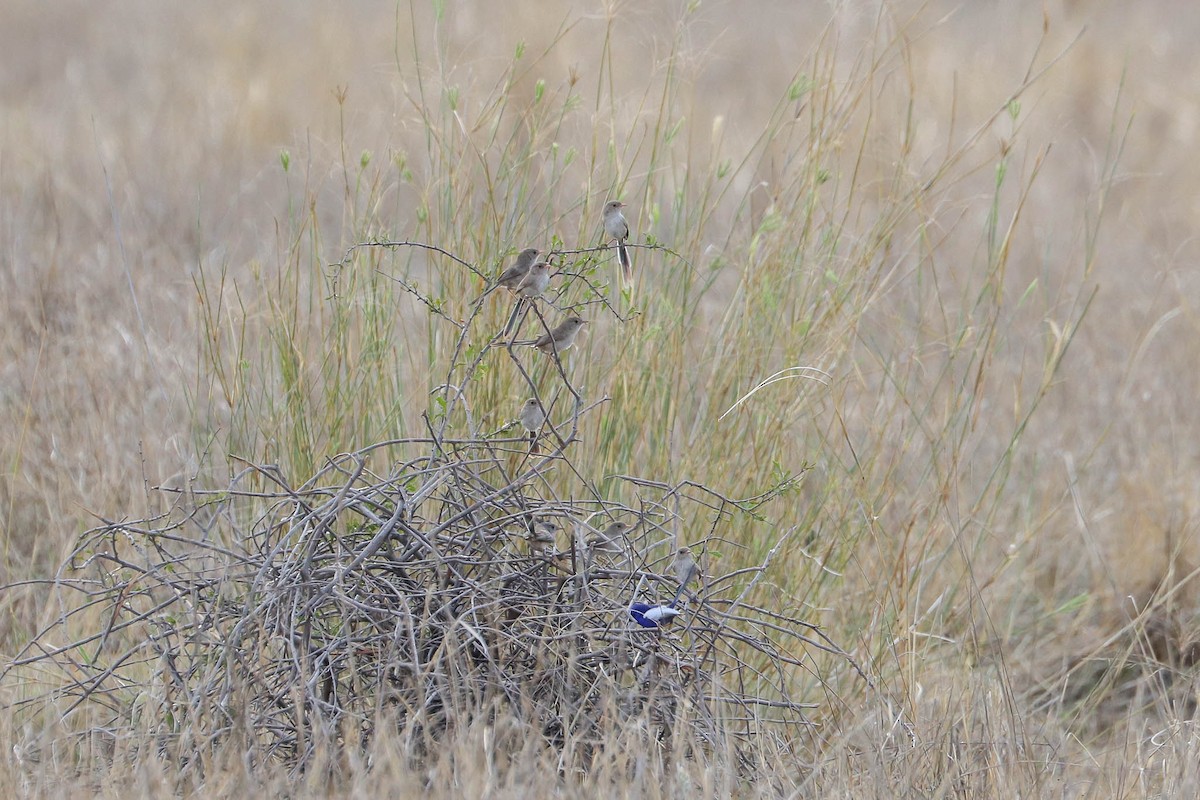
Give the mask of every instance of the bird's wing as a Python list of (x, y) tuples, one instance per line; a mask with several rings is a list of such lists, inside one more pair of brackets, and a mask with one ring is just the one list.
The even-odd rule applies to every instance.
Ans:
[(674, 608), (659, 605), (644, 612), (645, 618), (652, 621), (657, 622), (668, 620), (680, 615), (682, 612)]

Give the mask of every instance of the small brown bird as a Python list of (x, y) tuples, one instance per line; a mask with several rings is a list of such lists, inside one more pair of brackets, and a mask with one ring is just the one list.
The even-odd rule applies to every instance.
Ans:
[(554, 552), (557, 548), (557, 537), (558, 527), (550, 522), (542, 520), (534, 522), (525, 536), (530, 544), (531, 550), (545, 554)]
[(601, 532), (596, 532), (587, 538), (586, 543), (589, 551), (593, 556), (597, 555), (612, 556), (622, 555), (625, 551), (627, 542), (626, 537), (631, 527), (628, 523), (618, 521), (609, 525)]
[(580, 317), (573, 315), (566, 319), (557, 326), (534, 341), (531, 346), (536, 348), (547, 354), (560, 353), (570, 348), (574, 343), (580, 329), (587, 322)]
[(685, 547), (680, 547), (676, 552), (675, 558), (672, 564), (672, 569), (676, 577), (681, 584), (685, 585), (700, 576), (700, 570), (690, 550)]
[[(515, 285), (506, 287), (509, 291), (518, 296), (518, 299), (503, 332), (507, 334), (513, 330), (521, 313), (524, 300), (539, 297), (549, 286), (551, 265), (545, 261), (537, 261), (526, 268)], [(516, 270), (519, 265), (515, 265), (512, 269)], [(522, 253), (534, 252), (530, 250)]]
[(499, 287), (515, 293), (526, 277), (541, 251), (536, 248), (527, 248), (519, 253), (514, 263), (502, 272), (496, 281), (482, 296), (486, 296)]
[(523, 404), (520, 414), (519, 420), (522, 426), (529, 435), (531, 447), (531, 452), (537, 452), (537, 445), (538, 433), (546, 420), (546, 413), (539, 401), (535, 398), (531, 398)]
[(672, 571), (679, 582), (675, 603), (681, 597), (690, 581), (701, 578), (701, 571), (690, 550), (685, 547), (679, 547), (671, 564)]
[(630, 237), (629, 225), (621, 210), (625, 205), (619, 201), (610, 201), (605, 206), (603, 212), (603, 224), (606, 235), (617, 242), (618, 254), (622, 268), (625, 284), (629, 285), (632, 281), (632, 272), (631, 259), (624, 241)]
[(529, 267), (523, 277), (513, 290), (515, 294), (525, 298), (535, 298), (541, 295), (548, 287), (550, 280), (550, 264), (545, 261), (537, 261)]

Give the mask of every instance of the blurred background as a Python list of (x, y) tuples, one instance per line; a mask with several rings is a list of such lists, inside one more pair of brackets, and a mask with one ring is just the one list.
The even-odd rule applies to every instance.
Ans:
[[(1200, 328), (1196, 228), (1200, 205), (1200, 161), (1195, 156), (1200, 110), (1200, 11), (1184, 2), (806, 2), (596, 3), (492, 2), (408, 3), (210, 2), (202, 7), (164, 3), (6, 0), (0, 31), (0, 521), (5, 581), (50, 571), (93, 518), (143, 512), (146, 487), (196, 470), (212, 442), (196, 281), (201, 270), (219, 268), (236, 277), (285, 267), (289, 242), (311, 201), (315, 253), (328, 264), (367, 236), (409, 238), (430, 193), (421, 187), (449, 167), (432, 160), (425, 100), (456, 86), (464, 98), (485, 96), (507, 80), (512, 103), (575, 86), (611, 129), (594, 132), (597, 142), (654, 125), (662, 85), (673, 83), (672, 106), (686, 122), (686, 154), (675, 179), (760, 146), (763, 158), (735, 166), (732, 195), (747, 201), (716, 203), (698, 254), (732, 287), (738, 270), (722, 273), (723, 235), (769, 216), (789, 149), (758, 141), (800, 77), (821, 72), (857, 81), (879, 57), (860, 105), (825, 112), (872, 115), (867, 141), (845, 140), (845, 161), (861, 170), (866, 193), (897, 164), (870, 139), (904, 129), (905, 166), (923, 180), (963, 148), (954, 179), (924, 236), (952, 240), (935, 254), (947, 293), (963, 292), (980, 240), (950, 237), (959, 220), (977, 230), (987, 213), (997, 157), (1013, 145), (1011, 169), (1029, 183), (1008, 255), (1012, 297), (1069, 295), (1091, 302), (1038, 414), (1022, 432), (1024, 514), (1037, 520), (1031, 542), (1003, 528), (990, 531), (999, 558), (1008, 546), (1037, 554), (1019, 581), (1046, 593), (1052, 606), (1077, 590), (1099, 593), (1093, 618), (1099, 640), (1168, 579), (1200, 568), (1195, 526), (1200, 490)], [(1019, 385), (1041, 367), (1026, 351), (1064, 333), (1015, 301), (996, 373)], [(364, 155), (414, 177), (383, 193), (368, 231), (356, 226), (354, 174)], [(859, 335), (886, 337), (907, 311), (905, 258), (897, 258), (893, 292), (883, 292)], [(994, 384), (987, 409), (1021, 405), (1011, 387)], [(1024, 79), (1040, 74), (1005, 123), (1007, 100)], [(881, 30), (907, 44), (902, 55), (876, 48)], [(851, 424), (872, 414), (866, 400), (844, 411)], [(839, 365), (861, 377), (882, 367), (861, 362)], [(1175, 595), (1192, 611), (1196, 601), (1184, 580)], [(463, 254), (495, 264), (496, 251)], [(627, 176), (631, 193), (645, 176)]]
[[(613, 63), (611, 94), (629, 120), (656, 111), (641, 100), (671, 57), (689, 77), (682, 98), (692, 137), (719, 129), (726, 152), (747, 148), (822, 36), (837, 36), (848, 73), (875, 27), (906, 28), (912, 60), (887, 78), (921, 87), (912, 112), (926, 159), (939, 159), (998, 107), (1026, 73), (1059, 58), (1025, 102), (1026, 136), (1050, 149), (1026, 210), (1028, 256), (1053, 276), (1055, 265), (1095, 258), (1089, 275), (1099, 291), (1071, 353), (1041, 449), (1053, 460), (1067, 452), (1078, 462), (1081, 511), (1124, 542), (1128, 529), (1184, 524), (1195, 502), (1198, 414), (1195, 240), (1200, 162), (1192, 156), (1200, 117), (1194, 52), (1200, 18), (1186, 2), (902, 3), (757, 3), (751, 15), (737, 3), (703, 2), (682, 33), (676, 29), (681, 4), (512, 3), (500, 14), (488, 3), (452, 3), (435, 26), (435, 4), (344, 3), (337, 12), (313, 3), (212, 3), (202, 12), (151, 2), (7, 2), (0, 36), (0, 275), (3, 305), (0, 450), (8, 467), (1, 482), (0, 524), (19, 564), (57, 550), (62, 523), (133, 502), (141, 484), (187, 468), (194, 443), (179, 385), (196, 365), (193, 274), (201, 264), (271, 262), (277, 258), (289, 178), (280, 168), (281, 150), (310, 165), (311, 189), (337, 193), (342, 151), (406, 152), (419, 170), (422, 130), (411, 121), (418, 57), (451, 65), (448, 81), (489, 87), (522, 42), (531, 56), (514, 90), (533, 93), (535, 81), (595, 83), (605, 58)], [(1110, 193), (1096, 197), (1106, 154), (1122, 136), (1123, 145)], [(1085, 253), (1081, 221), (1104, 214), (1093, 254)], [(350, 232), (324, 243), (330, 261), (354, 238)], [(390, 234), (402, 239), (408, 223), (401, 211)]]

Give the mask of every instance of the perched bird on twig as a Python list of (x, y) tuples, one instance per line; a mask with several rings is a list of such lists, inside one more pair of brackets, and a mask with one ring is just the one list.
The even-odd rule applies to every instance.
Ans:
[(529, 435), (531, 452), (538, 453), (538, 434), (546, 420), (546, 414), (540, 402), (535, 398), (530, 398), (523, 404), (520, 414), (519, 420), (523, 428)]
[(511, 287), (510, 291), (518, 297), (504, 330), (505, 335), (514, 330), (525, 302), (541, 296), (549, 286), (550, 278), (550, 264), (545, 261), (537, 261), (528, 267), (516, 285)]
[(628, 523), (618, 521), (612, 523), (602, 531), (594, 533), (587, 538), (586, 543), (590, 556), (616, 556), (624, 554), (626, 547), (626, 536), (631, 527)]
[(671, 621), (674, 617), (679, 616), (682, 612), (675, 608), (673, 603), (665, 605), (652, 605), (641, 602), (634, 602), (629, 608), (629, 614), (638, 625), (645, 628), (658, 628), (662, 625)]
[(606, 235), (617, 242), (618, 253), (626, 287), (632, 283), (632, 272), (631, 259), (624, 241), (630, 237), (629, 225), (621, 210), (625, 205), (619, 201), (614, 201), (607, 202), (603, 211), (603, 224)]
[(550, 522), (541, 520), (533, 522), (525, 536), (529, 542), (531, 550), (547, 555), (552, 554), (557, 550), (557, 535), (558, 527)]
[(678, 602), (690, 581), (701, 578), (701, 571), (690, 550), (685, 547), (679, 547), (671, 566), (673, 572), (679, 583), (679, 587), (672, 605)]
[(502, 272), (494, 284), (486, 290), (480, 299), (485, 297), (497, 288), (503, 288), (510, 292), (516, 292), (518, 287), (525, 279), (540, 253), (537, 248), (527, 248), (519, 253), (514, 263)]
[(550, 279), (550, 264), (545, 261), (537, 261), (530, 266), (521, 279), (512, 290), (517, 295), (524, 298), (535, 298), (540, 296), (548, 287)]
[(546, 354), (560, 353), (573, 346), (580, 329), (587, 322), (578, 316), (571, 316), (530, 344)]

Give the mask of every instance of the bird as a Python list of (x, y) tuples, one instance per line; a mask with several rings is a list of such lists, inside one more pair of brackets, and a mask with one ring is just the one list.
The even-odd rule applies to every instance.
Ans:
[(641, 602), (633, 602), (629, 608), (629, 613), (635, 622), (642, 627), (654, 629), (658, 628), (663, 624), (670, 622), (673, 618), (682, 614), (673, 604), (665, 605), (661, 604), (653, 605)]
[(557, 326), (534, 341), (530, 345), (548, 354), (561, 353), (572, 346), (581, 327), (586, 324), (586, 320), (574, 315), (566, 319)]
[(631, 527), (628, 523), (617, 521), (606, 527), (603, 531), (594, 533), (586, 539), (586, 543), (590, 553), (594, 555), (601, 555), (614, 556), (622, 554), (625, 550), (626, 535)]
[(505, 336), (513, 330), (521, 313), (525, 300), (539, 297), (548, 287), (550, 279), (550, 264), (545, 261), (537, 261), (528, 268), (516, 286), (512, 287), (511, 291), (519, 297), (504, 329)]
[(520, 297), (529, 298), (535, 298), (541, 295), (549, 285), (550, 277), (550, 264), (545, 261), (537, 261), (530, 265), (512, 291)]
[(626, 286), (632, 282), (632, 272), (631, 259), (624, 241), (629, 238), (630, 232), (628, 223), (621, 210), (625, 206), (622, 202), (613, 200), (606, 203), (603, 212), (603, 223), (606, 236), (617, 241), (618, 254)]
[(680, 584), (685, 585), (694, 579), (700, 577), (700, 569), (695, 560), (690, 550), (686, 547), (679, 547), (676, 552), (675, 557), (672, 563), (672, 569)]
[(678, 591), (672, 605), (678, 601), (683, 594), (688, 584), (694, 579), (698, 579), (701, 575), (701, 571), (690, 550), (685, 547), (679, 547), (671, 564), (672, 570), (679, 583)]
[(497, 279), (481, 296), (480, 301), (497, 288), (502, 288), (515, 293), (518, 287), (526, 277), (541, 251), (536, 248), (527, 248), (519, 253), (514, 263), (503, 271)]
[(540, 402), (535, 398), (530, 398), (522, 406), (519, 419), (522, 426), (529, 435), (532, 452), (537, 452), (537, 440), (539, 431), (546, 421), (546, 414)]
[(535, 551), (550, 552), (555, 551), (557, 544), (557, 535), (558, 528), (555, 524), (543, 520), (534, 522), (526, 533), (526, 537), (530, 544), (531, 549)]

